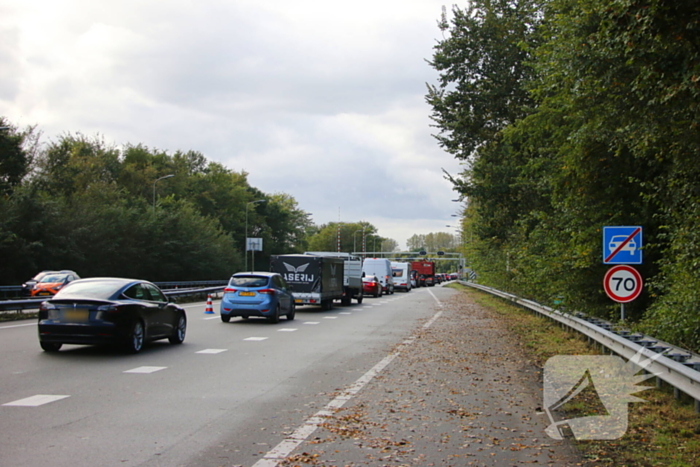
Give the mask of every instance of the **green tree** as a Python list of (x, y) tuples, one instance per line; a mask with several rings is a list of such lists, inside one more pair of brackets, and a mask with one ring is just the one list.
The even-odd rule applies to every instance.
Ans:
[(4, 117), (0, 117), (0, 195), (10, 195), (15, 187), (19, 186), (31, 170), (34, 157), (36, 152), (39, 136), (34, 127), (29, 127), (23, 131), (18, 131), (16, 127), (12, 126)]
[(537, 2), (530, 0), (473, 0), (465, 10), (453, 6), (450, 21), (444, 9), (439, 26), (445, 38), (437, 43), (430, 65), (440, 73), (439, 85), (428, 85), (427, 101), (432, 107), (432, 118), (440, 132), (436, 137), (441, 147), (459, 159), (468, 160), (477, 148), (491, 141), (502, 129), (524, 117), (532, 110), (533, 102), (526, 87), (533, 74), (529, 61), (528, 47), (522, 45), (533, 43), (538, 22)]

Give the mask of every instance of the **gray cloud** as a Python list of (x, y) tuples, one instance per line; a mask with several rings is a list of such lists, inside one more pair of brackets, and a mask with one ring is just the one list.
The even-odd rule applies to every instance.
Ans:
[(402, 245), (411, 234), (448, 230), (443, 226), (456, 210), (450, 184), (443, 179), (441, 167), (457, 173), (459, 164), (439, 149), (431, 134), (428, 105), (424, 103), (425, 83), (436, 81), (437, 75), (426, 63), (439, 32), (436, 23), (443, 3), (432, 0), (411, 3), (359, 1), (341, 4), (306, 1), (205, 0), (197, 3), (181, 0), (145, 2), (130, 0), (105, 4), (83, 0), (6, 0), (12, 6), (0, 23), (3, 39), (0, 56), (16, 76), (0, 71), (0, 113), (20, 124), (37, 124), (49, 138), (67, 131), (99, 133), (118, 144), (130, 142), (168, 150), (193, 149), (235, 170), (247, 170), (251, 184), (266, 192), (288, 192), (320, 223), (341, 220), (373, 219), (382, 235), (395, 238)]

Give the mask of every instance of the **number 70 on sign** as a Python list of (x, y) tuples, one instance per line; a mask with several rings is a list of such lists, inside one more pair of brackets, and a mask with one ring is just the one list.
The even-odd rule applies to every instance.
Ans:
[(638, 297), (641, 292), (643, 285), (642, 277), (636, 269), (627, 265), (618, 265), (611, 268), (606, 274), (604, 278), (604, 288), (607, 295), (613, 300), (619, 303), (627, 303), (632, 301)]

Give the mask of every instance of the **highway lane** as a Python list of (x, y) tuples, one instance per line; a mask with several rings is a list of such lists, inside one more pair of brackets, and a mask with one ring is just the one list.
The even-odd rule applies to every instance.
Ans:
[[(0, 466), (188, 466), (251, 465), (332, 399), (334, 395), (357, 380), (435, 313), (439, 298), (455, 292), (437, 287), (365, 300), (363, 304), (326, 311), (310, 307), (298, 308), (296, 319), (272, 325), (262, 320), (222, 322), (217, 315), (204, 314), (204, 303), (188, 305), (188, 333), (184, 345), (174, 347), (165, 341), (150, 344), (139, 355), (126, 355), (110, 349), (66, 345), (57, 355), (40, 351), (34, 322), (12, 322), (0, 326)], [(59, 399), (29, 399), (42, 405), (26, 406), (21, 402), (34, 396), (52, 396)]]

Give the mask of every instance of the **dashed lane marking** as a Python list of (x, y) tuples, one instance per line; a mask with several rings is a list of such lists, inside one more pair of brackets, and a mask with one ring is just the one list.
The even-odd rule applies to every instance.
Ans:
[(37, 395), (7, 403), (1, 405), (6, 406), (29, 407), (36, 407), (70, 397), (69, 395)]
[(130, 370), (124, 371), (124, 373), (141, 374), (148, 374), (156, 372), (168, 368), (166, 367), (144, 366), (140, 367), (138, 367)]
[(205, 350), (198, 351), (195, 353), (200, 354), (218, 354), (226, 351), (229, 349), (203, 349)]
[(249, 337), (242, 340), (246, 341), (263, 341), (268, 339), (268, 337)]

